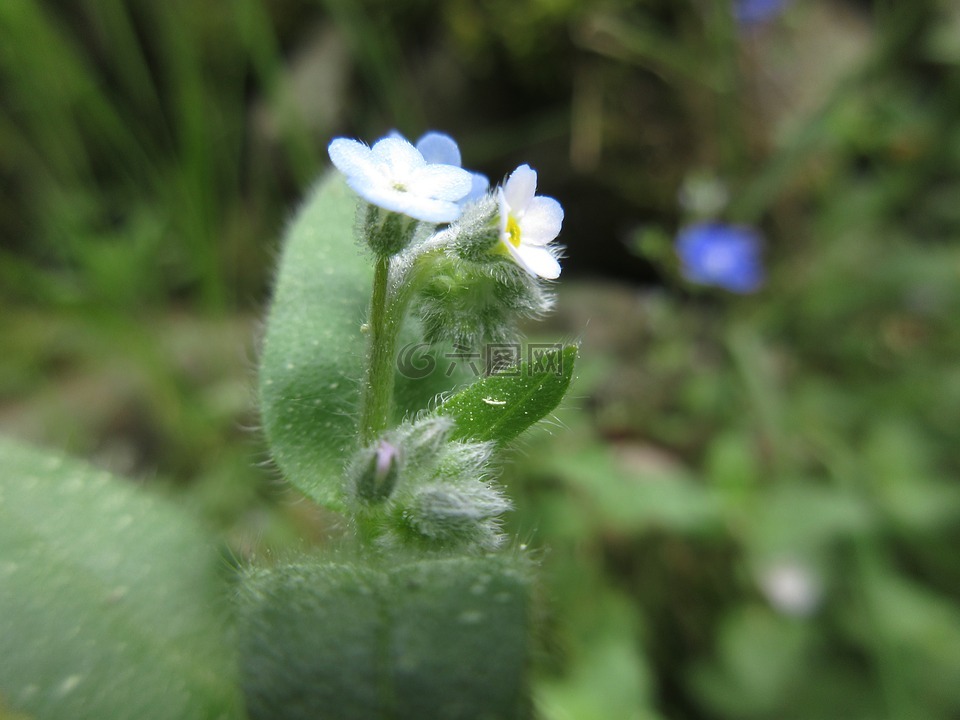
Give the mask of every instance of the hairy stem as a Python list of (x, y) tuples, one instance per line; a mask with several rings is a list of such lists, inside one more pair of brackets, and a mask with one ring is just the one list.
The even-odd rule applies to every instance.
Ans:
[(410, 302), (427, 277), (440, 249), (426, 243), (410, 255), (378, 256), (376, 260), (369, 326), (371, 339), (362, 397), (360, 432), (361, 445), (368, 445), (377, 440), (388, 427), (392, 413), (395, 372), (394, 363), (399, 332)]
[(393, 358), (396, 342), (396, 323), (388, 322), (389, 277), (390, 257), (380, 254), (376, 260), (370, 318), (370, 331), (371, 341), (366, 375), (362, 391), (362, 404), (360, 428), (361, 443), (365, 445), (373, 442), (387, 427), (391, 411), (394, 381)]

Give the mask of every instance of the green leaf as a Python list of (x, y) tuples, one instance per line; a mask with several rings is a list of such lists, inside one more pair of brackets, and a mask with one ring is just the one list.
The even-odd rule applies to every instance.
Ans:
[(452, 435), (454, 439), (478, 441), (494, 441), (501, 444), (508, 442), (556, 408), (569, 387), (578, 350), (576, 346), (571, 346), (547, 350), (531, 362), (521, 363), (515, 371), (507, 371), (481, 379), (447, 400), (437, 409), (438, 413), (452, 417), (456, 423)]
[(522, 720), (529, 717), (528, 664), (530, 653), (530, 568), (521, 558), (500, 554), (483, 557), (444, 558), (378, 565), (304, 563), (251, 571), (242, 585), (240, 612), (241, 663), (248, 710), (253, 720), (471, 720)]
[[(316, 501), (330, 508), (342, 509), (341, 476), (347, 457), (355, 450), (362, 369), (368, 340), (361, 328), (367, 316), (372, 286), (373, 262), (354, 237), (357, 198), (336, 173), (318, 184), (287, 232), (274, 297), (267, 322), (260, 370), (260, 396), (263, 425), (274, 460), (292, 484)], [(397, 376), (395, 393), (399, 415), (412, 414), (427, 407), (437, 394), (453, 387), (462, 374), (446, 375), (434, 366), (422, 377)], [(409, 322), (401, 334), (398, 353), (417, 345), (418, 327)]]
[(387, 610), (390, 624), (389, 662), (392, 668), (398, 718), (460, 720), (479, 718), (521, 720), (530, 716), (527, 682), (531, 632), (529, 608), (530, 570), (521, 558), (501, 554), (480, 558), (468, 557), (421, 561), (390, 570)]
[(381, 633), (380, 583), (377, 574), (342, 565), (296, 565), (250, 570), (241, 583), (239, 620), (241, 668), (248, 712), (253, 720), (311, 720), (330, 716), (333, 708), (342, 719), (380, 717), (381, 702), (378, 677), (378, 644)]
[(53, 456), (0, 438), (0, 648), (0, 708), (49, 720), (110, 719), (115, 720), (174, 720), (242, 717), (241, 704), (224, 627), (222, 561), (205, 535), (176, 508), (83, 463)]
[(369, 301), (373, 267), (353, 237), (356, 198), (336, 175), (320, 183), (288, 230), (263, 345), (260, 378), (261, 412), (265, 431), (274, 459), (291, 483), (323, 505), (339, 507), (339, 479), (345, 457), (356, 438), (360, 370), (364, 358), (365, 339), (361, 329)]

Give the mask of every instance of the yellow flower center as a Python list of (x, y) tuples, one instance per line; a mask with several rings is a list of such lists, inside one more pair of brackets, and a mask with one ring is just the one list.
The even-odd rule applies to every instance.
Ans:
[(521, 232), (519, 224), (511, 214), (508, 218), (506, 226), (506, 230), (509, 242), (515, 247), (519, 247), (521, 243)]

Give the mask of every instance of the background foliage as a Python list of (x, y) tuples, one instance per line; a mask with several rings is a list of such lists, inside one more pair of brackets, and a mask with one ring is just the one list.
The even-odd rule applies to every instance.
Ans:
[[(268, 292), (276, 241), (293, 206), (323, 169), (325, 142), (338, 133), (372, 139), (395, 127), (412, 138), (431, 127), (455, 134), (469, 166), (499, 177), (523, 160), (540, 170), (541, 190), (564, 203), (568, 251), (556, 317), (533, 332), (581, 340), (578, 379), (554, 427), (529, 439), (504, 476), (518, 505), (512, 531), (542, 552), (545, 628), (536, 697), (544, 718), (950, 718), (960, 710), (959, 407), (960, 293), (960, 13), (950, 0), (884, 1), (796, 0), (766, 23), (738, 28), (724, 3), (657, 0), (272, 1), (53, 0), (0, 3), (0, 430), (85, 457), (104, 468), (136, 478), (198, 513), (234, 563), (335, 540), (341, 527), (279, 485), (264, 459), (251, 397), (258, 320)], [(668, 239), (697, 212), (689, 188), (715, 178), (731, 195), (724, 218), (759, 225), (767, 238), (768, 282), (760, 294), (740, 298), (685, 287), (675, 276)], [(783, 568), (807, 590), (807, 605), (783, 600)]]

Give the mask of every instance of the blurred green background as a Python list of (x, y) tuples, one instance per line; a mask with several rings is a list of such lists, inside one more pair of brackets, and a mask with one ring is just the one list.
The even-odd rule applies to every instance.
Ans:
[[(3, 0), (0, 17), (0, 431), (81, 456), (180, 498), (222, 534), (225, 554), (236, 562), (334, 539), (344, 528), (278, 481), (259, 436), (253, 391), (259, 327), (283, 224), (326, 164), (325, 144), (339, 134), (372, 141), (394, 128), (413, 138), (432, 128), (457, 137), (467, 166), (499, 179), (523, 161), (540, 171), (540, 190), (564, 204), (567, 253), (556, 315), (529, 330), (534, 340), (581, 339), (581, 369), (570, 397), (549, 427), (530, 436), (503, 470), (517, 505), (509, 526), (542, 560), (542, 634), (534, 689), (544, 720), (931, 719), (960, 717), (960, 77), (960, 5), (954, 0), (793, 0), (761, 22), (738, 24), (728, 2), (704, 0), (165, 0)], [(722, 219), (755, 225), (766, 235), (767, 285), (749, 297), (689, 287), (678, 278), (669, 241), (682, 225), (710, 212), (710, 188), (730, 195)]]

